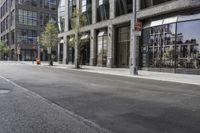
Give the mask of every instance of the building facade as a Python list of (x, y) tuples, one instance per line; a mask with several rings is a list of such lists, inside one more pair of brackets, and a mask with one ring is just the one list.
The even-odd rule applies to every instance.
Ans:
[[(59, 36), (61, 40), (58, 50), (59, 50), (59, 60), (65, 63), (74, 63), (77, 57), (76, 49), (70, 45), (77, 36), (72, 29), (73, 12), (78, 8), (87, 19), (87, 24), (81, 28), (83, 35), (79, 38), (85, 40), (84, 43), (85, 43), (81, 49), (81, 64), (86, 65), (109, 67), (130, 68), (135, 63), (134, 60), (136, 60), (136, 64), (139, 69), (154, 71), (200, 74), (200, 32), (199, 28), (200, 24), (200, 0), (64, 0), (60, 2), (58, 16), (60, 31)], [(143, 24), (141, 36), (136, 36), (134, 26), (136, 20)]]
[[(59, 0), (1, 0), (0, 6), (1, 10), (1, 17), (0, 21), (1, 23), (1, 41), (4, 41), (12, 50), (10, 57), (10, 59), (15, 60), (19, 59), (23, 61), (25, 61), (34, 60), (37, 56), (38, 49), (38, 45), (37, 38), (43, 30), (46, 24), (49, 20), (50, 19), (57, 21), (57, 12)], [(46, 51), (45, 49), (41, 49), (41, 59), (46, 60), (47, 56)]]

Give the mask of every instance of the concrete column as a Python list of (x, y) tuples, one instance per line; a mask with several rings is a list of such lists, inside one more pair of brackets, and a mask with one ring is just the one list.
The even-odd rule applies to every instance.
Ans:
[(96, 33), (94, 29), (90, 30), (90, 37), (91, 35), (90, 40), (90, 64), (91, 66), (95, 66), (96, 65), (97, 51), (97, 46), (96, 41), (97, 43), (96, 38)]
[[(79, 34), (75, 33), (75, 41), (76, 39), (75, 44), (75, 66), (77, 69), (78, 63), (79, 62), (80, 63), (79, 59), (78, 55), (79, 57), (79, 53), (77, 53), (81, 51), (78, 51), (78, 46), (79, 44), (78, 39), (78, 35)], [(76, 4), (78, 11), (80, 8), (80, 1), (78, 0), (76, 0)], [(77, 24), (79, 24), (79, 17), (76, 21)], [(79, 63), (79, 65), (80, 65), (80, 64)]]
[(63, 64), (68, 64), (68, 50), (67, 37), (66, 36), (62, 39), (64, 39), (63, 48)]
[(116, 18), (115, 17), (115, 8), (116, 8), (115, 4), (115, 0), (110, 0), (109, 3), (110, 1), (109, 5), (110, 3), (110, 19)]
[(114, 67), (114, 26), (113, 25), (109, 25), (108, 28), (108, 43), (106, 44), (108, 44), (107, 59), (107, 67), (111, 67), (110, 68)]
[(97, 21), (97, 1), (96, 0), (92, 0), (92, 24), (95, 24)]
[(69, 9), (69, 5), (68, 2), (69, 4), (68, 0), (65, 0), (65, 31), (68, 31), (69, 29), (69, 14), (68, 13)]

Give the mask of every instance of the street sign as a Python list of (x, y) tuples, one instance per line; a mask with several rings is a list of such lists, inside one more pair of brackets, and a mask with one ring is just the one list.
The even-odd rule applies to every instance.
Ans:
[(141, 36), (142, 26), (142, 22), (136, 22), (134, 26), (134, 32), (135, 36)]

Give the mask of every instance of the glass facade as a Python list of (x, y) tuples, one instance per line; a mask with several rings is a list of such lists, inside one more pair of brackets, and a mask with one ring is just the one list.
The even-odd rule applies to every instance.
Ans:
[(57, 8), (57, 6), (58, 0), (43, 0), (42, 4), (41, 2), (42, 5), (40, 5), (47, 9), (56, 10)]
[(177, 23), (177, 45), (176, 43), (177, 49), (176, 47), (177, 62), (176, 67), (179, 68), (184, 68), (199, 69), (200, 71), (200, 29), (199, 31), (200, 25), (200, 20), (194, 20), (196, 21), (183, 22)]
[(64, 32), (65, 26), (65, 0), (61, 0), (59, 4), (58, 11), (58, 22), (59, 30), (60, 32)]
[(141, 0), (141, 9), (147, 8), (150, 7), (164, 3), (169, 1), (173, 1), (171, 0)]
[(98, 22), (101, 21), (109, 19), (109, 0), (97, 0), (97, 20)]
[(37, 6), (38, 5), (37, 0), (18, 0), (18, 4), (29, 5), (33, 6)]
[(18, 23), (20, 24), (33, 26), (37, 26), (37, 12), (30, 11), (26, 10), (19, 9), (18, 12)]
[[(154, 24), (159, 23), (159, 21), (155, 22), (152, 22), (152, 27), (143, 29), (143, 33), (142, 58), (142, 65), (143, 67), (147, 67), (150, 69), (155, 69), (159, 70), (166, 69), (170, 69), (179, 71), (181, 69), (187, 69), (200, 70), (200, 32), (199, 28), (200, 24), (200, 20), (186, 20), (182, 21), (180, 20), (184, 17), (183, 16), (179, 16), (174, 22), (168, 24), (166, 20), (168, 19), (166, 19), (161, 21), (160, 25), (154, 26)], [(189, 19), (192, 16), (188, 16)], [(184, 18), (186, 18), (185, 15)]]
[(31, 44), (36, 43), (37, 39), (37, 31), (34, 30), (22, 29), (18, 32), (17, 37), (17, 42), (21, 44)]
[(124, 14), (131, 13), (133, 8), (133, 0), (115, 0), (116, 9), (115, 14), (116, 12), (116, 16), (119, 16)]

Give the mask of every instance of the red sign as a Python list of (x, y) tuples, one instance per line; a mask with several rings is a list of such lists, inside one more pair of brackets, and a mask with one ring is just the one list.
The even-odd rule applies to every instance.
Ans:
[(139, 32), (142, 31), (142, 22), (136, 22), (135, 26), (134, 27), (135, 32)]

